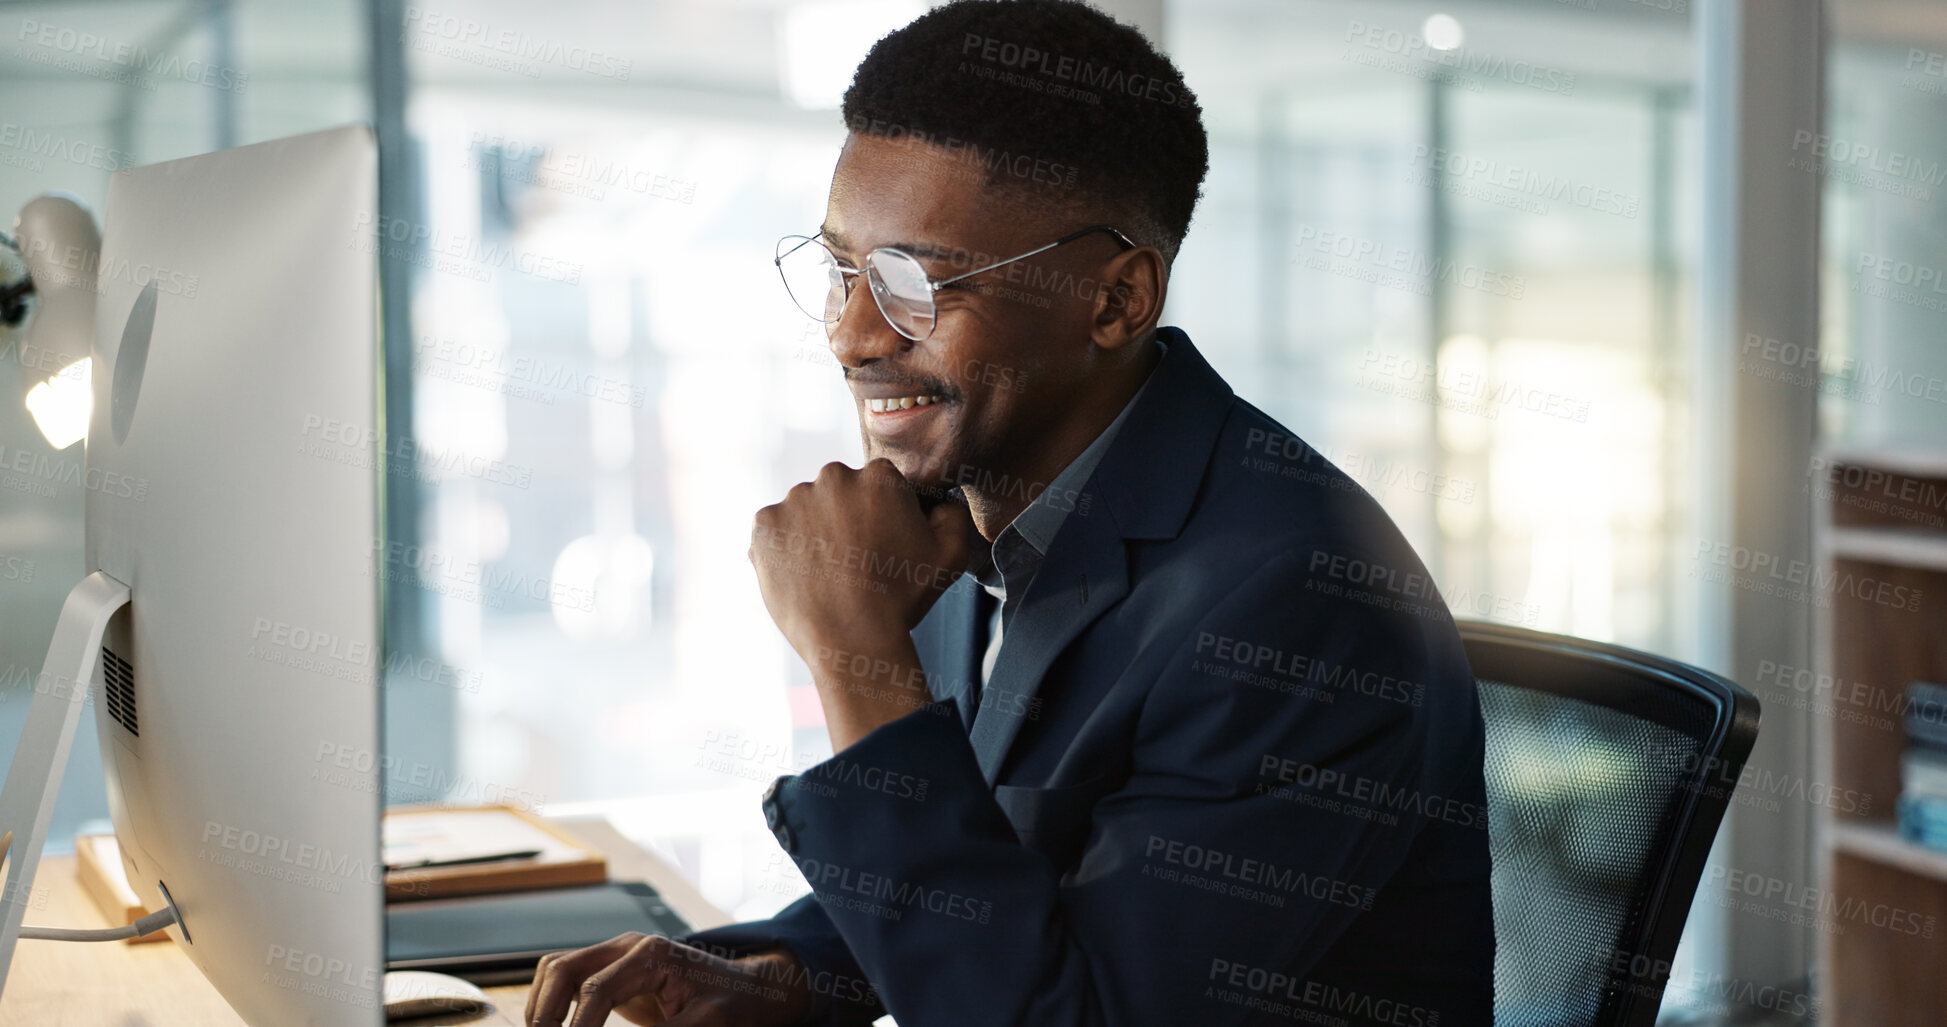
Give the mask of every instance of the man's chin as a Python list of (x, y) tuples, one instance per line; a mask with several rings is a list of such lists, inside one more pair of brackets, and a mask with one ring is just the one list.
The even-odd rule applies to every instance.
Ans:
[(867, 460), (882, 458), (890, 460), (912, 486), (922, 494), (942, 494), (954, 485), (946, 471), (948, 460), (936, 453), (916, 451), (868, 443), (865, 455)]

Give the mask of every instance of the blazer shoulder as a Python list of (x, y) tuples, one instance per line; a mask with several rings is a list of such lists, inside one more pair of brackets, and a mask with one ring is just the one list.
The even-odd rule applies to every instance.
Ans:
[(1212, 452), (1195, 509), (1186, 528), (1191, 533), (1214, 532), (1228, 537), (1231, 546), (1249, 538), (1249, 548), (1263, 555), (1290, 548), (1312, 549), (1320, 545), (1377, 556), (1406, 557), (1419, 564), (1402, 533), (1371, 493), (1325, 452), (1244, 399), (1234, 397)]
[[(1388, 513), (1362, 485), (1317, 448), (1244, 399), (1233, 400), (1185, 527), (1168, 552), (1154, 552), (1144, 564), (1172, 589), (1212, 602), (1253, 580), (1257, 588), (1288, 589), (1310, 601), (1360, 606), (1374, 625), (1391, 620), (1394, 637), (1413, 639), (1444, 654), (1459, 650), (1457, 629), (1428, 569)], [(1258, 571), (1274, 563), (1290, 571), (1287, 581), (1267, 581)]]

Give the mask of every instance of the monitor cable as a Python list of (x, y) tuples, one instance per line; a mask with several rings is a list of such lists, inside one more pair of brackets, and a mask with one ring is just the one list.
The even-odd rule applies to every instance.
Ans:
[[(105, 929), (79, 929), (21, 926), (18, 937), (24, 939), (78, 942), (99, 942), (125, 940), (142, 937), (165, 929), (173, 925), (182, 925), (182, 918), (167, 888), (158, 884), (166, 908), (146, 915), (125, 926)], [(188, 938), (187, 929), (184, 925), (184, 939)]]

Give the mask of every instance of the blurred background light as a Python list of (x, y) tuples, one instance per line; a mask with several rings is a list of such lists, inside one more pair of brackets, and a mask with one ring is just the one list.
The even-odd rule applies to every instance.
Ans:
[(85, 358), (70, 365), (51, 378), (32, 387), (25, 397), (26, 406), (50, 446), (56, 450), (65, 449), (86, 437), (91, 409), (91, 360)]
[(926, 5), (915, 0), (814, 0), (790, 7), (779, 21), (778, 38), (781, 77), (785, 98), (804, 109), (837, 109), (861, 59), (879, 38), (926, 12)]
[(1427, 18), (1423, 24), (1421, 33), (1430, 48), (1440, 51), (1451, 51), (1461, 46), (1464, 41), (1464, 33), (1459, 21), (1448, 13), (1435, 13)]

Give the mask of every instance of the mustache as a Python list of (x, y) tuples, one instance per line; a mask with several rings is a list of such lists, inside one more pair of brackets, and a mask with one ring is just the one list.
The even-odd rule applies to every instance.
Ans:
[(846, 382), (867, 385), (896, 385), (912, 389), (916, 393), (940, 395), (950, 401), (961, 399), (961, 392), (950, 381), (940, 378), (908, 374), (896, 371), (869, 371), (844, 368), (843, 372)]

